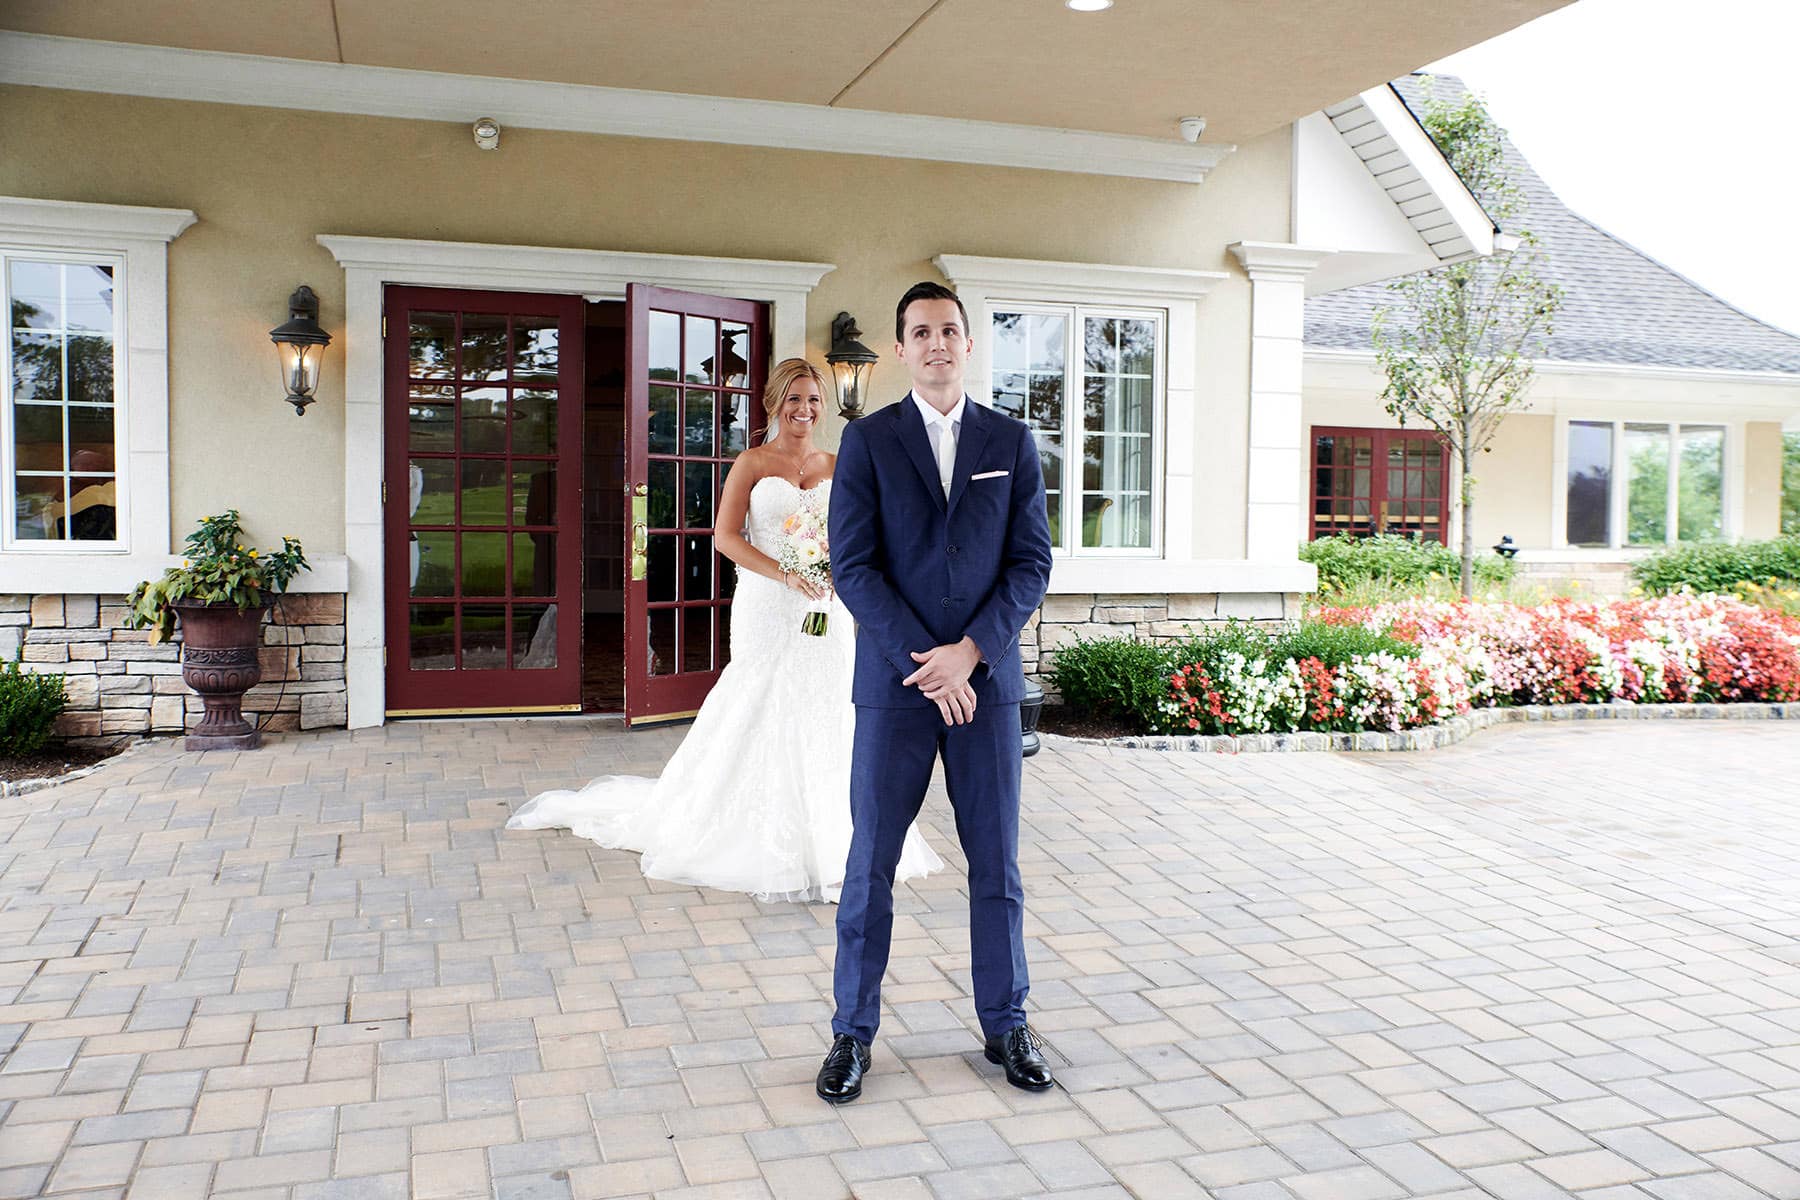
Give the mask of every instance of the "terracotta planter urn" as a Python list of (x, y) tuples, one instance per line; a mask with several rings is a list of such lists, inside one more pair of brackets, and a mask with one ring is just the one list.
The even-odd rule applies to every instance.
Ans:
[(203, 698), (203, 720), (188, 732), (185, 741), (186, 750), (255, 749), (260, 743), (260, 734), (242, 715), (243, 694), (262, 679), (259, 655), (262, 622), (268, 610), (267, 605), (239, 611), (235, 605), (176, 602), (183, 638), (182, 666), (184, 683)]

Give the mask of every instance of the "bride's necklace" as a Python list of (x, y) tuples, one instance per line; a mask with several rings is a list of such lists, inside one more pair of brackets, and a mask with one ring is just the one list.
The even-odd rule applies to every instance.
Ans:
[(808, 468), (807, 463), (814, 458), (817, 452), (815, 448), (809, 446), (799, 455), (797, 460), (790, 456), (784, 454), (780, 456), (791, 464), (791, 468), (797, 475), (796, 486), (805, 490), (809, 475), (815, 473)]

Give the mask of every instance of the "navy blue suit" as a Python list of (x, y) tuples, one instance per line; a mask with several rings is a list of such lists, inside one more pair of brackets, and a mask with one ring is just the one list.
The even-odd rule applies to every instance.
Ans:
[[(1017, 637), (1046, 592), (1052, 560), (1040, 460), (1032, 434), (1023, 423), (971, 401), (965, 403), (947, 501), (923, 420), (911, 396), (846, 426), (839, 451), (830, 506), (832, 569), (836, 590), (858, 622), (853, 697), (857, 712), (851, 775), (852, 840), (837, 917), (834, 1032), (872, 1042), (879, 1022), (879, 994), (891, 943), (893, 879), (905, 834), (918, 812), (939, 756), (968, 867), (973, 992), (982, 1029), (991, 1038), (1023, 1023), (1028, 979), (1022, 932), (1023, 892), (1016, 860), (1021, 753), (1018, 705), (1025, 692)], [(983, 656), (970, 681), (978, 700), (973, 721), (947, 726), (934, 702), (901, 682), (920, 666), (909, 656), (969, 636)]]

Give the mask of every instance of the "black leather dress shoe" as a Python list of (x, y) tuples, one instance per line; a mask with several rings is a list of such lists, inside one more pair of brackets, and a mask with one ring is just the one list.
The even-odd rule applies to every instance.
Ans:
[(816, 1078), (816, 1092), (823, 1099), (832, 1104), (843, 1104), (856, 1100), (861, 1094), (863, 1077), (869, 1068), (872, 1060), (870, 1047), (847, 1034), (836, 1035)]
[(1022, 1024), (997, 1037), (986, 1039), (985, 1052), (988, 1061), (1003, 1066), (1009, 1083), (1018, 1088), (1035, 1091), (1046, 1090), (1054, 1085), (1055, 1081), (1048, 1064), (1040, 1052), (1041, 1044), (1028, 1025)]

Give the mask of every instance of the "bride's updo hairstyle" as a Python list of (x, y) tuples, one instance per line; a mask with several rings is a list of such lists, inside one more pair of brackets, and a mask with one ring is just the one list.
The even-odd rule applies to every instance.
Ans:
[(766, 418), (764, 441), (772, 441), (779, 435), (779, 413), (786, 397), (796, 382), (803, 378), (811, 379), (818, 386), (822, 402), (829, 393), (826, 382), (820, 370), (805, 358), (796, 357), (782, 360), (771, 371), (764, 391), (763, 402)]

